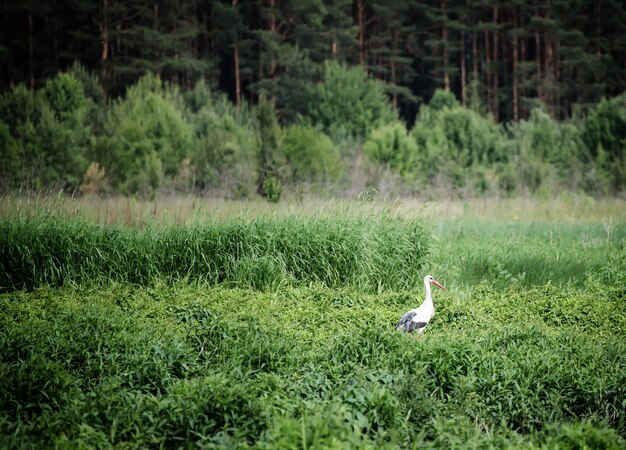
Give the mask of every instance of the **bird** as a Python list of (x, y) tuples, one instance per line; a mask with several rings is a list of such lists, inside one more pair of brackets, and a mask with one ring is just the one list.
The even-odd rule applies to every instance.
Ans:
[(395, 327), (396, 330), (401, 330), (410, 333), (417, 330), (418, 334), (421, 335), (431, 319), (434, 315), (434, 308), (431, 293), (431, 283), (444, 290), (448, 290), (444, 286), (434, 279), (431, 275), (424, 276), (424, 282), (426, 297), (424, 301), (420, 306), (405, 313), (400, 319), (398, 323)]

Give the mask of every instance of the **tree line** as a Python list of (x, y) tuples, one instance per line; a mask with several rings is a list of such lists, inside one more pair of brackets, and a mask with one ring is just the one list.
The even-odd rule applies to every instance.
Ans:
[(0, 90), (23, 82), (32, 92), (51, 76), (78, 61), (99, 76), (105, 98), (116, 98), (148, 70), (163, 79), (191, 89), (201, 77), (226, 94), (238, 107), (243, 102), (256, 102), (262, 94), (275, 100), (282, 122), (292, 123), (303, 110), (300, 86), (321, 80), (325, 60), (363, 67), (370, 76), (382, 80), (393, 105), (410, 125), (422, 104), (428, 101), (439, 88), (453, 92), (463, 106), (482, 105), (499, 123), (528, 118), (535, 105), (542, 102), (549, 113), (560, 120), (585, 110), (605, 97), (617, 96), (626, 86), (626, 10), (621, 0), (378, 0), (154, 0), (58, 0), (17, 2), (2, 0), (0, 36)]
[(626, 193), (626, 93), (591, 106), (585, 114), (559, 121), (543, 107), (532, 108), (527, 119), (498, 124), (489, 111), (464, 107), (452, 92), (439, 88), (428, 103), (421, 106), (415, 125), (407, 127), (387, 93), (385, 83), (369, 76), (361, 67), (326, 61), (320, 81), (301, 86), (304, 109), (293, 123), (281, 123), (275, 100), (261, 95), (257, 104), (237, 104), (202, 79), (186, 90), (149, 72), (128, 87), (124, 95), (108, 102), (99, 77), (77, 64), (51, 78), (33, 92), (22, 83), (0, 94), (0, 191), (60, 189), (100, 194), (136, 194), (150, 197), (160, 192), (193, 192), (241, 199), (259, 194), (276, 202), (285, 190), (294, 196), (309, 192), (333, 195), (354, 194), (373, 189), (386, 194), (440, 196), (551, 194), (566, 190), (594, 195), (610, 195)]
[(0, 190), (61, 188), (89, 192), (153, 195), (157, 190), (210, 193), (238, 198), (258, 194), (277, 200), (285, 189), (298, 194), (310, 189), (335, 193), (354, 193), (373, 188), (383, 192), (414, 194), (440, 192), (454, 195), (536, 193), (569, 189), (600, 195), (625, 192), (626, 111), (623, 91), (626, 84), (626, 11), (619, 0), (448, 1), (288, 0), (169, 1), (63, 0), (15, 2), (1, 0), (0, 57)]

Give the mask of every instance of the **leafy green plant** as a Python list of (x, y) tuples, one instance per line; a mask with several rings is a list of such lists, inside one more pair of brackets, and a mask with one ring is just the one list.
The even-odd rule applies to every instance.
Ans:
[(282, 146), (290, 169), (289, 181), (294, 184), (305, 182), (313, 182), (322, 184), (336, 180), (341, 172), (341, 162), (339, 152), (330, 139), (324, 133), (318, 132), (310, 126), (302, 125), (292, 125), (283, 130)]
[(384, 125), (372, 131), (365, 142), (363, 149), (365, 154), (372, 160), (381, 164), (387, 165), (396, 169), (406, 170), (404, 162), (416, 158), (417, 148), (415, 141), (408, 133), (405, 126), (399, 122), (393, 123)]
[(129, 89), (125, 98), (117, 101), (113, 106), (105, 126), (105, 131), (94, 147), (94, 160), (107, 170), (112, 187), (126, 193), (152, 193), (160, 186), (163, 179), (175, 177), (178, 173), (181, 161), (190, 155), (193, 141), (193, 132), (191, 126), (185, 121), (181, 112), (170, 97), (175, 94), (166, 95), (160, 81), (151, 75), (147, 75)]
[(478, 177), (479, 189), (482, 183), (480, 179), (485, 170), (499, 162), (507, 160), (502, 132), (492, 119), (474, 111), (462, 108), (449, 92), (437, 91), (428, 106), (423, 106), (420, 110), (420, 114), (411, 132), (417, 144), (417, 151), (408, 154), (398, 165), (407, 180), (422, 186), (434, 183), (437, 178), (441, 177), (456, 189), (464, 188), (467, 183)]
[(624, 148), (626, 140), (626, 113), (624, 112), (626, 104), (626, 93), (609, 100), (604, 99), (594, 108), (590, 111), (583, 121), (583, 126), (581, 135), (587, 151), (585, 163), (591, 166), (590, 171), (587, 175), (587, 188), (592, 192), (618, 192), (626, 190), (626, 158)]
[(324, 65), (324, 74), (323, 81), (313, 87), (308, 107), (308, 115), (313, 124), (320, 126), (330, 134), (343, 130), (348, 134), (361, 137), (367, 136), (372, 128), (397, 120), (397, 114), (391, 105), (385, 93), (384, 85), (380, 81), (368, 78), (364, 71), (358, 67), (350, 67), (331, 61), (326, 61)]

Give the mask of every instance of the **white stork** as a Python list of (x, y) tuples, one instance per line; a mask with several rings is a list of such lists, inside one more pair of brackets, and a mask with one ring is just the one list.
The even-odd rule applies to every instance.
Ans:
[(448, 290), (430, 275), (424, 276), (424, 282), (426, 297), (423, 303), (417, 308), (410, 310), (402, 316), (395, 328), (397, 330), (399, 329), (410, 333), (417, 330), (420, 335), (423, 333), (426, 326), (434, 315), (434, 308), (431, 293), (431, 283), (442, 289)]

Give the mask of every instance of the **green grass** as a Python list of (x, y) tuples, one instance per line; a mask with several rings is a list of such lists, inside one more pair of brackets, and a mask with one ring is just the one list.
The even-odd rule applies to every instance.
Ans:
[(589, 283), (603, 282), (612, 285), (624, 280), (623, 273), (626, 257), (626, 224), (615, 224), (608, 233), (604, 224), (576, 223), (520, 223), (466, 220), (440, 222), (435, 232), (436, 241), (429, 261), (431, 269), (451, 285), (472, 286), (482, 281), (503, 289), (513, 285), (528, 287), (549, 284), (582, 286)]
[(435, 296), (438, 311), (424, 339), (391, 331), (395, 319), (417, 301), (410, 293), (363, 294), (349, 289), (289, 288), (274, 293), (216, 287), (156, 286), (147, 289), (115, 284), (105, 288), (47, 288), (1, 295), (0, 354), (0, 432), (6, 447), (75, 446), (83, 448), (102, 444), (127, 447), (194, 445), (274, 448), (417, 447), (541, 446), (573, 435), (574, 442), (595, 448), (593, 438), (613, 449), (624, 445), (626, 394), (626, 307), (620, 294), (598, 296), (596, 292), (548, 287), (499, 293), (482, 284), (459, 295), (453, 291)]
[(184, 279), (196, 282), (252, 287), (260, 289), (292, 284), (322, 283), (328, 286), (352, 286), (367, 291), (378, 291), (386, 289), (404, 289), (418, 282), (417, 271), (424, 263), (429, 249), (429, 234), (426, 222), (382, 215), (357, 217), (307, 218), (298, 216), (262, 217), (246, 220), (195, 224), (179, 227), (171, 226), (143, 229), (97, 226), (81, 220), (61, 219), (48, 215), (4, 220), (0, 220), (0, 292), (46, 285), (56, 286), (98, 280), (127, 282), (146, 285), (157, 279), (170, 281)]
[[(366, 448), (624, 448), (626, 444), (626, 227), (622, 221), (527, 221), (443, 216), (423, 222), (403, 213), (382, 209), (373, 214), (276, 214), (194, 222), (178, 227), (153, 223), (148, 227), (107, 227), (55, 214), (7, 217), (0, 223), (5, 294), (0, 294), (0, 447), (5, 448)], [(436, 311), (423, 339), (392, 331), (401, 314), (422, 302), (421, 277), (430, 272), (450, 289), (433, 292)]]

